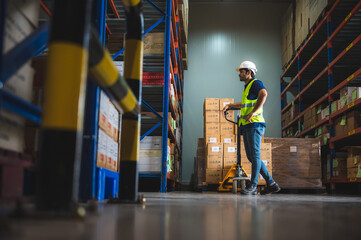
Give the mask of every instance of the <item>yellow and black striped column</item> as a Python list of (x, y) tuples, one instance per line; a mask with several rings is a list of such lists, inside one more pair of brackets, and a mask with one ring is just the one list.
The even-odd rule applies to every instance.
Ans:
[(116, 105), (118, 104), (126, 114), (131, 115), (135, 118), (137, 117), (140, 111), (139, 105), (137, 99), (125, 80), (124, 77), (119, 74), (117, 69), (113, 62), (112, 58), (107, 50), (103, 48), (99, 40), (96, 30), (92, 27), (89, 49), (89, 76), (97, 85), (101, 86), (104, 91), (110, 96), (112, 102)]
[(48, 45), (49, 53), (47, 65), (46, 81), (44, 94), (43, 117), (41, 128), (41, 134), (40, 157), (38, 165), (38, 185), (37, 208), (41, 210), (71, 211), (77, 202), (78, 194), (82, 140), (86, 82), (88, 66), (88, 52), (90, 25), (91, 0), (55, 0), (50, 37)]
[[(123, 0), (127, 17), (127, 29), (125, 46), (124, 71), (124, 76), (128, 84), (138, 100), (139, 105), (141, 102), (141, 93), (142, 87), (141, 79), (143, 67), (143, 22), (142, 5), (141, 0)], [(129, 114), (124, 114), (122, 120), (121, 157), (119, 167), (119, 200), (124, 201), (137, 201), (138, 197), (138, 169), (137, 169), (139, 154), (140, 128), (140, 112), (136, 116)]]

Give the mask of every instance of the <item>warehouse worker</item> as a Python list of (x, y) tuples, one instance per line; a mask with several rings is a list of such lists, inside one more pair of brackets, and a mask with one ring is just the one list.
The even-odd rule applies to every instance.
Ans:
[(229, 108), (236, 108), (241, 110), (239, 125), (243, 134), (244, 143), (247, 157), (252, 164), (252, 170), (251, 181), (245, 189), (242, 189), (241, 194), (248, 195), (257, 195), (257, 186), (259, 174), (264, 178), (267, 184), (266, 188), (260, 194), (267, 194), (280, 191), (280, 188), (271, 176), (261, 158), (260, 152), (262, 136), (264, 135), (266, 124), (263, 115), (263, 104), (265, 103), (267, 96), (267, 91), (260, 80), (254, 79), (257, 71), (256, 66), (253, 62), (247, 61), (243, 61), (236, 70), (239, 74), (240, 81), (245, 83), (244, 90), (242, 96), (242, 102), (238, 103), (228, 104), (223, 109), (223, 114)]

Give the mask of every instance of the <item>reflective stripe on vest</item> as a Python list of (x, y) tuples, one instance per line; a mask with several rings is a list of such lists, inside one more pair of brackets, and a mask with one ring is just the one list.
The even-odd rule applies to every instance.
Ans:
[[(248, 100), (247, 97), (249, 94), (249, 92), (254, 81), (258, 80), (256, 79), (255, 79), (251, 81), (244, 90), (242, 96), (241, 115), (240, 113), (239, 125), (246, 125), (250, 123), (249, 121), (245, 121), (245, 118), (253, 111), (254, 107), (255, 106), (258, 99), (258, 97), (254, 100)], [(264, 118), (263, 117), (263, 107), (262, 107), (253, 115), (252, 119), (252, 123), (259, 122), (265, 122)]]

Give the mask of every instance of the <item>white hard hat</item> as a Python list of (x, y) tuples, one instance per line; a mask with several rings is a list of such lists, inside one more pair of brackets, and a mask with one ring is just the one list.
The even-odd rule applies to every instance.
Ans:
[(257, 70), (256, 66), (253, 62), (249, 61), (245, 61), (241, 63), (239, 68), (236, 68), (236, 71), (239, 72), (241, 68), (242, 69), (247, 69), (251, 70), (254, 74), (255, 76), (257, 72)]

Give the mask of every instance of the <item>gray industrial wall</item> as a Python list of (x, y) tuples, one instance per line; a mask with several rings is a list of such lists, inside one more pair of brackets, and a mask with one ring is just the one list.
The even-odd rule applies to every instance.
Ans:
[(264, 113), (267, 124), (265, 137), (281, 137), (280, 98), (281, 52), (280, 36), (281, 30), (281, 19), (287, 5), (283, 3), (268, 3), (255, 1), (255, 3), (218, 3), (214, 4), (198, 3), (191, 3), (189, 13), (188, 69), (185, 73), (184, 94), (183, 151), (182, 180), (183, 184), (189, 184), (193, 173), (197, 146), (197, 138), (203, 137), (203, 99), (208, 97), (225, 98), (234, 98), (238, 103), (241, 99), (241, 95), (245, 85), (239, 81), (238, 75), (235, 70), (243, 60), (249, 60), (256, 63), (258, 70), (257, 78), (263, 81), (269, 93), (264, 109)]

